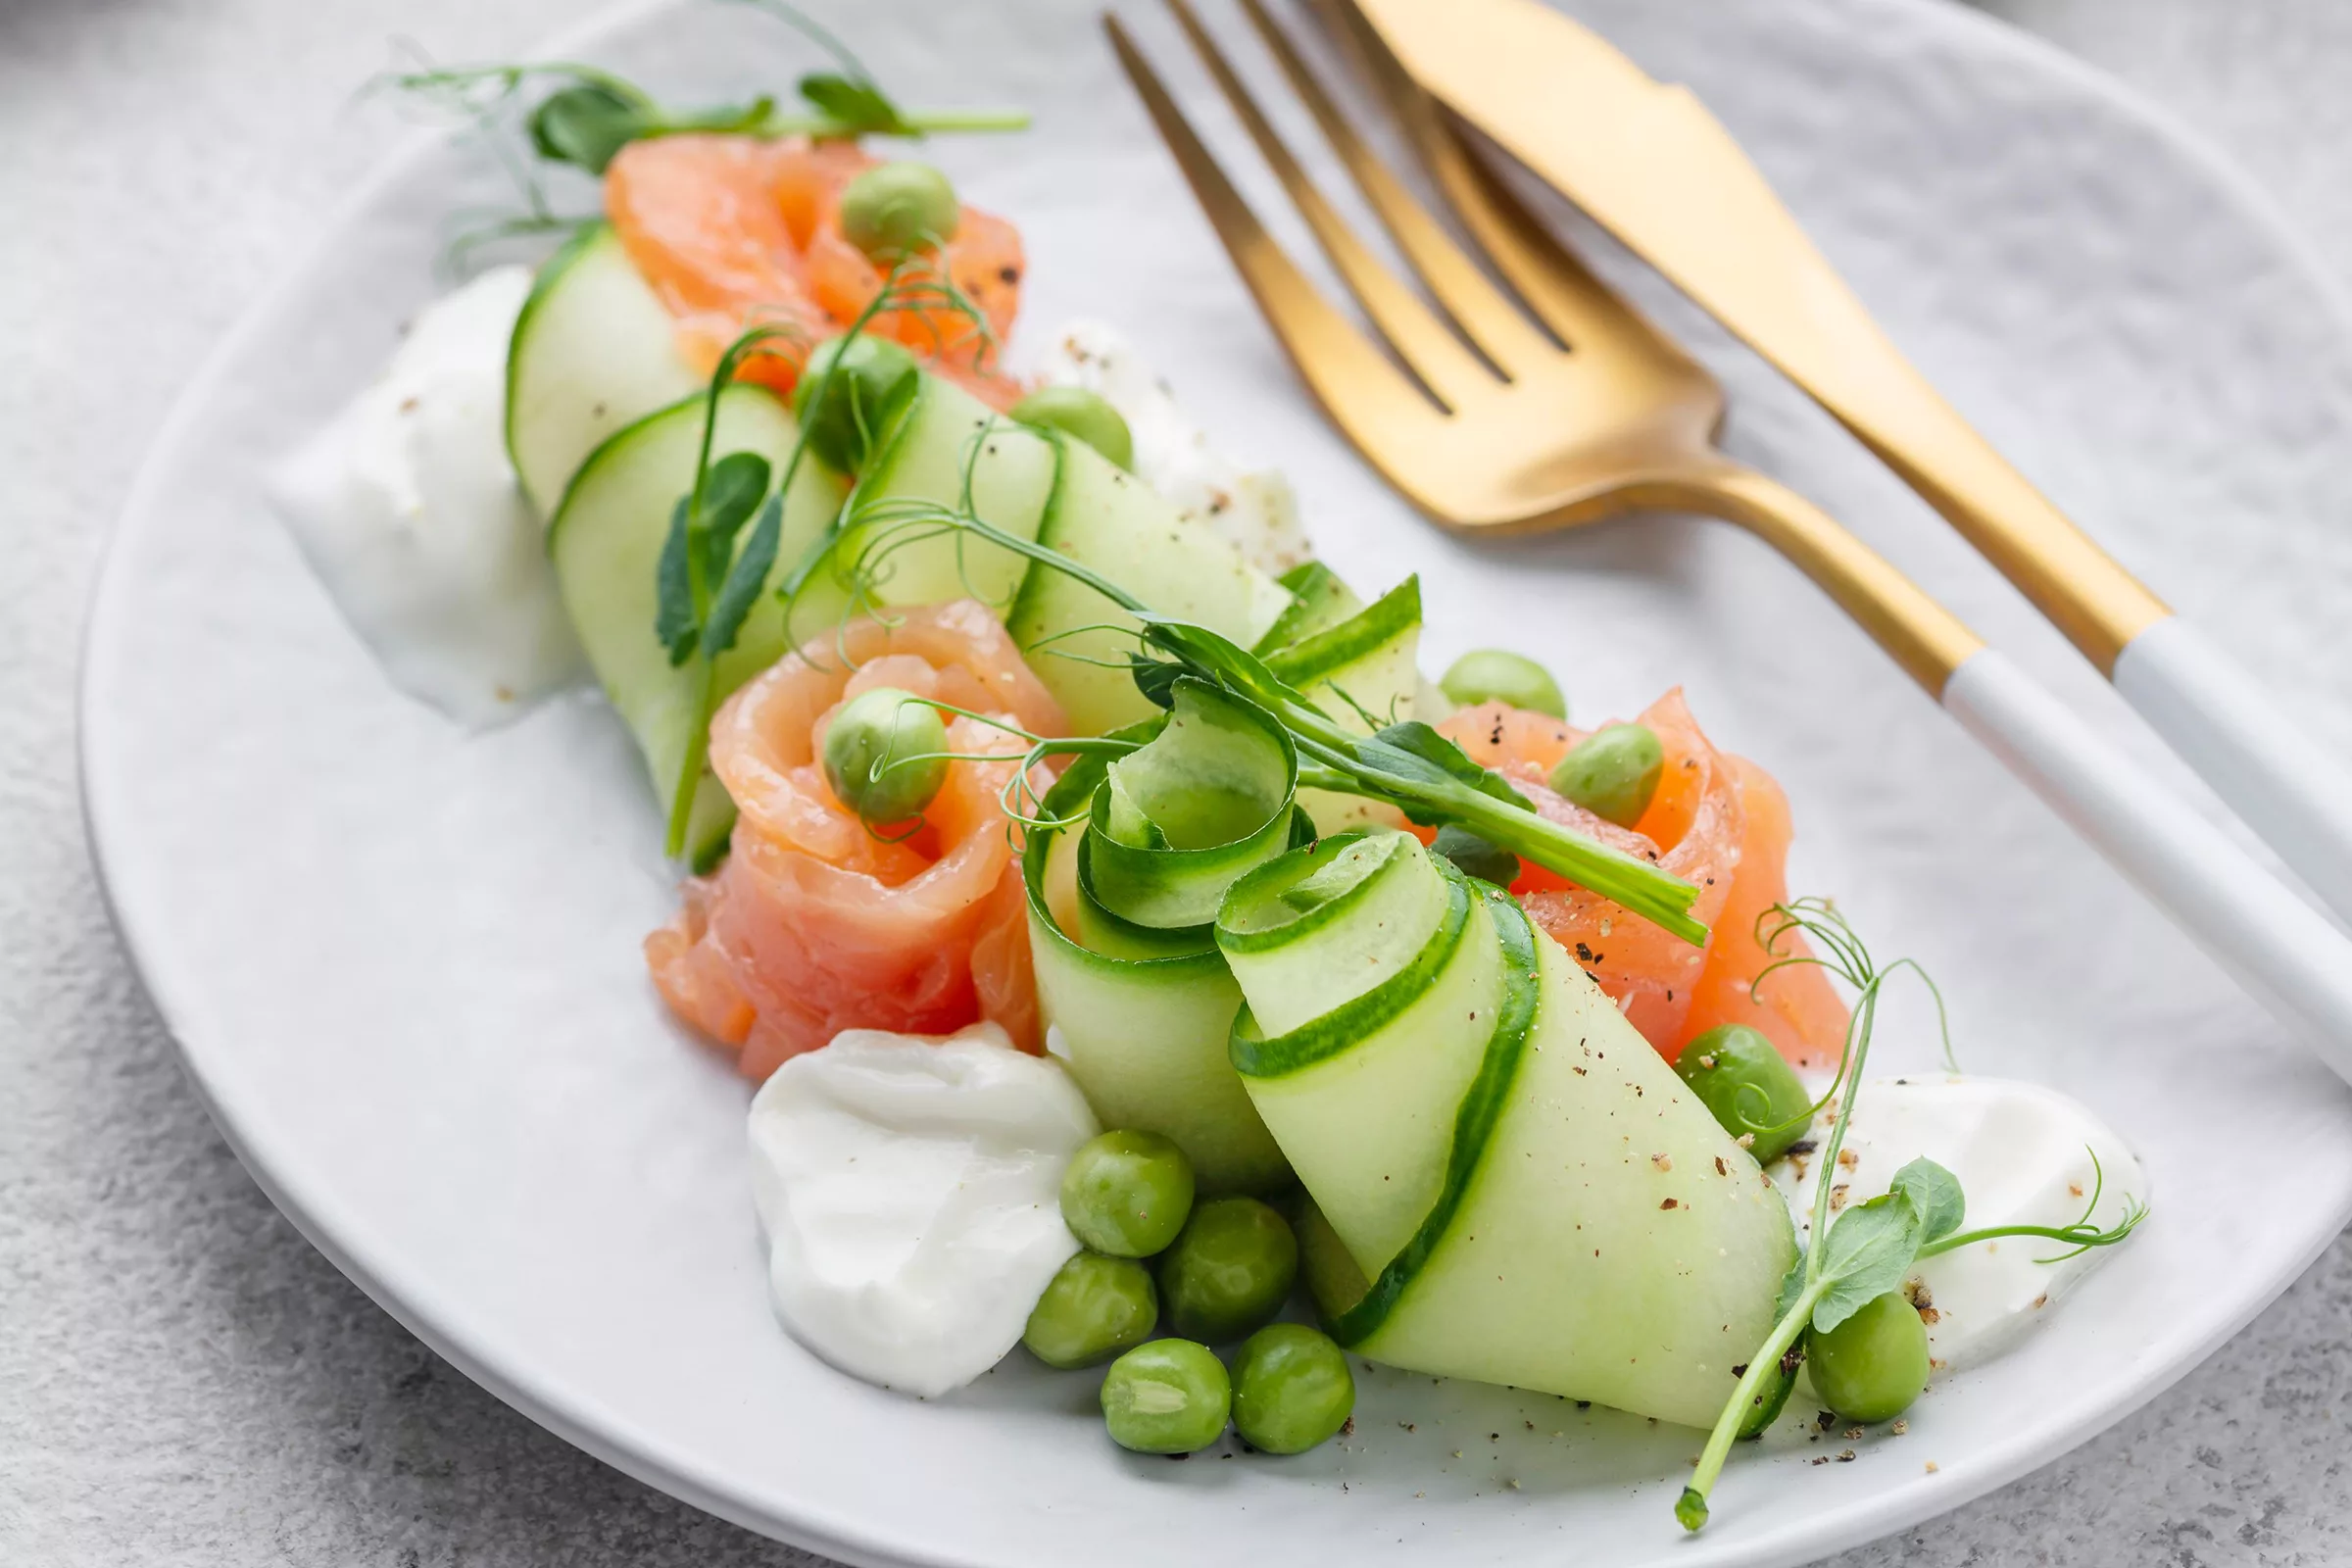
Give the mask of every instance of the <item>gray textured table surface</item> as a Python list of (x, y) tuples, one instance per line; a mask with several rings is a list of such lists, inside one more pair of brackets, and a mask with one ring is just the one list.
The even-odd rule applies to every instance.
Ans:
[[(439, 1363), (308, 1247), (244, 1175), (190, 1093), (110, 932), (84, 851), (74, 798), (73, 689), (80, 613), (104, 534), (178, 384), (398, 127), (347, 105), (349, 87), (384, 63), (387, 35), (416, 35), (445, 58), (489, 58), (523, 47), (579, 10), (561, 0), (0, 0), (0, 509), (8, 544), (0, 559), (0, 1563), (24, 1564), (664, 1565), (814, 1563), (675, 1503), (564, 1446)], [(2005, 1492), (1839, 1563), (2315, 1564), (2352, 1559), (2352, 1509), (2343, 1481), (2352, 1364), (2352, 1245), (2343, 1244), (2212, 1362), (2108, 1435)], [(2124, 75), (2235, 155), (2301, 223), (2331, 265), (2352, 273), (2352, 8), (2337, 0), (1996, 0), (1991, 8)]]

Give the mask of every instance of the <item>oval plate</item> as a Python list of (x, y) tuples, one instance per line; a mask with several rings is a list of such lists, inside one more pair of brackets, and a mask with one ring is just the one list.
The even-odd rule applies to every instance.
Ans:
[[(597, 701), (574, 695), (499, 733), (467, 739), (388, 688), (260, 504), (259, 472), (381, 364), (404, 318), (428, 297), (449, 212), (498, 192), (483, 159), (436, 139), (397, 160), (197, 378), (152, 456), (114, 544), (90, 623), (82, 699), (86, 814), (119, 925), (215, 1116), (257, 1178), (321, 1250), (446, 1357), (544, 1424), (640, 1478), (746, 1525), (861, 1563), (1192, 1565), (1205, 1560), (1524, 1561), (1795, 1562), (1921, 1520), (2036, 1466), (2140, 1403), (2230, 1336), (2301, 1270), (2352, 1211), (2352, 1101), (1777, 561), (1721, 525), (1661, 517), (1495, 548), (1442, 539), (1391, 498), (1321, 425), (1268, 340), (1086, 17), (1056, 4), (841, 3), (838, 24), (906, 103), (1027, 105), (1035, 131), (934, 146), (973, 201), (1016, 218), (1030, 243), (1029, 334), (1080, 311), (1125, 325), (1227, 443), (1292, 473), (1327, 556), (1362, 585), (1423, 573), (1433, 669), (1472, 643), (1509, 642), (1551, 662), (1586, 718), (1629, 710), (1678, 681), (1720, 739), (1779, 771), (1798, 806), (1798, 888), (1834, 892), (1886, 955), (1915, 955), (1941, 980), (1968, 1067), (2038, 1078), (2085, 1099), (2141, 1149), (2157, 1184), (2155, 1220), (2016, 1354), (1938, 1384), (1900, 1438), (1873, 1436), (1842, 1465), (1789, 1430), (1737, 1456), (1704, 1536), (1684, 1541), (1669, 1512), (1697, 1436), (1544, 1397), (1371, 1371), (1348, 1440), (1284, 1462), (1219, 1451), (1183, 1465), (1120, 1454), (1101, 1438), (1090, 1378), (1047, 1375), (1018, 1355), (969, 1392), (925, 1405), (840, 1377), (795, 1348), (770, 1319), (742, 1152), (746, 1086), (667, 1024), (636, 954), (674, 897), (630, 744)], [(2352, 739), (2346, 671), (2310, 661), (2352, 599), (2337, 526), (2351, 505), (2352, 360), (2343, 313), (2303, 254), (2232, 174), (2097, 76), (1990, 23), (1928, 0), (1592, 0), (1579, 9), (1657, 74), (1690, 81), (1713, 104), (1920, 366), (2057, 500), (2279, 685), (2339, 749)], [(1648, 279), (1632, 290), (1723, 371), (1734, 393), (1733, 446), (1831, 506), (2159, 766), (2113, 698), (1937, 521), (1827, 421)], [(811, 51), (746, 10), (641, 13), (573, 43), (682, 102), (747, 95), (814, 67)], [(1136, 19), (1270, 214), (1279, 209), (1160, 16)], [(1917, 1001), (1887, 1022), (1880, 1067), (1932, 1064), (1930, 1013)]]

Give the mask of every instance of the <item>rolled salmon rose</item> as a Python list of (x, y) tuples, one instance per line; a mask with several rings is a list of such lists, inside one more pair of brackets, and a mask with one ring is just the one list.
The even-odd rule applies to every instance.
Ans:
[(760, 1081), (788, 1056), (823, 1046), (845, 1027), (943, 1035), (984, 1018), (1002, 1024), (1026, 1050), (1039, 1050), (1039, 1032), (1015, 828), (1000, 800), (1027, 746), (1015, 736), (975, 718), (948, 715), (948, 750), (993, 756), (951, 761), (942, 787), (910, 833), (880, 835), (833, 797), (820, 762), (826, 727), (844, 703), (874, 687), (894, 687), (1047, 735), (1062, 733), (1063, 717), (998, 621), (980, 605), (967, 601), (860, 618), (789, 656), (735, 693), (712, 721), (710, 760), (740, 809), (727, 860), (712, 874), (687, 883), (679, 915), (644, 943), (655, 984), (681, 1018), (737, 1053), (741, 1071)]

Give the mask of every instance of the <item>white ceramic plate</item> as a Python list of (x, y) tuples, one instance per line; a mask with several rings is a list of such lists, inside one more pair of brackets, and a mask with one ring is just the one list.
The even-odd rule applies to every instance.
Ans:
[[(1082, 309), (1126, 324), (1230, 445), (1290, 468), (1329, 557), (1360, 583), (1423, 572), (1434, 668), (1470, 644), (1508, 641), (1551, 661), (1587, 717), (1627, 710), (1678, 680), (1720, 739), (1776, 768), (1798, 803), (1800, 888), (1836, 893), (1886, 954), (1915, 954), (1943, 981), (1970, 1067), (2040, 1078), (2082, 1097), (2136, 1142), (2156, 1179), (2156, 1219), (2014, 1356), (1936, 1387), (1901, 1437), (1867, 1440), (1850, 1465), (1793, 1439), (1738, 1456), (1704, 1537), (1685, 1542), (1668, 1511), (1695, 1435), (1499, 1390), (1369, 1374), (1351, 1441), (1291, 1461), (1212, 1454), (1181, 1465), (1114, 1451), (1090, 1413), (1094, 1383), (1013, 1360), (968, 1393), (923, 1405), (849, 1381), (795, 1348), (769, 1319), (741, 1147), (746, 1086), (667, 1024), (640, 969), (636, 943), (672, 904), (647, 795), (621, 728), (584, 694), (485, 738), (465, 738), (386, 686), (259, 503), (256, 474), (371, 373), (432, 282), (444, 214), (492, 188), (475, 158), (435, 142), (397, 161), (198, 377), (151, 460), (115, 544), (89, 630), (82, 731), (89, 821), (121, 927), (218, 1120), (271, 1197), (364, 1288), (460, 1367), (554, 1430), (651, 1483), (750, 1526), (862, 1563), (1428, 1562), (1791, 1562), (1910, 1524), (2038, 1465), (2147, 1398), (2235, 1331), (2305, 1265), (2352, 1209), (2352, 1101), (1778, 563), (1720, 525), (1659, 518), (1502, 549), (1446, 542), (1405, 514), (1315, 420), (1078, 7), (842, 0), (827, 10), (908, 102), (1027, 104), (1035, 132), (936, 147), (972, 199), (1017, 218), (1031, 245), (1030, 332)], [(2339, 748), (2352, 738), (2352, 688), (2331, 648), (2352, 592), (2352, 340), (2317, 271), (2232, 176), (2103, 81), (1991, 24), (1928, 0), (1586, 0), (1581, 8), (1653, 70), (1693, 82), (1737, 131), (1902, 343), (2064, 506), (2290, 694)], [(1636, 287), (1733, 382), (1735, 447), (1828, 502), (2134, 748), (2148, 747), (2086, 669), (1905, 492), (1747, 359), (1640, 279)], [(756, 16), (710, 6), (639, 18), (575, 44), (686, 102), (785, 82), (810, 56)], [(1884, 1065), (1928, 1059), (1917, 1008), (1890, 1023)], [(1155, 15), (1145, 34), (1192, 94), (1202, 78)]]

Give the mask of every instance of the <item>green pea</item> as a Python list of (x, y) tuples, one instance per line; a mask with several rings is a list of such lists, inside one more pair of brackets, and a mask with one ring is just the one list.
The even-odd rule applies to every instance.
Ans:
[(1464, 654), (1447, 668), (1440, 684), (1447, 699), (1464, 708), (1498, 701), (1518, 709), (1565, 720), (1568, 708), (1556, 680), (1543, 665), (1523, 656), (1503, 650), (1484, 649)]
[(1082, 1250), (1068, 1259), (1048, 1286), (1027, 1321), (1022, 1343), (1044, 1363), (1062, 1370), (1096, 1364), (1146, 1341), (1157, 1322), (1157, 1295), (1148, 1268), (1136, 1260)]
[(1275, 1455), (1297, 1453), (1312, 1448), (1336, 1435), (1351, 1416), (1356, 1390), (1344, 1351), (1327, 1336), (1303, 1324), (1276, 1323), (1259, 1330), (1245, 1343), (1232, 1364), (1234, 1425), (1240, 1436), (1252, 1446)]
[(830, 340), (813, 350), (793, 393), (793, 413), (807, 435), (811, 454), (845, 475), (858, 472), (885, 437), (919, 386), (919, 367), (913, 355), (900, 344), (868, 333)]
[(1289, 1224), (1273, 1208), (1254, 1199), (1228, 1196), (1196, 1205), (1182, 1232), (1158, 1261), (1158, 1283), (1170, 1325), (1179, 1334), (1216, 1343), (1239, 1339), (1270, 1320), (1286, 1302), (1298, 1273), (1298, 1245)]
[(1083, 442), (1122, 468), (1133, 467), (1132, 432), (1121, 415), (1104, 397), (1077, 386), (1046, 386), (1023, 397), (1010, 411), (1012, 418), (1031, 425), (1058, 430)]
[(1551, 788), (1567, 799), (1614, 824), (1629, 828), (1639, 821), (1653, 797), (1662, 774), (1664, 754), (1655, 733), (1643, 725), (1623, 723), (1603, 727), (1575, 746), (1554, 768), (1549, 779)]
[(1930, 1373), (1928, 1338), (1919, 1313), (1899, 1290), (1876, 1298), (1832, 1330), (1808, 1332), (1807, 1367), (1815, 1390), (1837, 1415), (1853, 1422), (1878, 1422), (1901, 1414), (1924, 1391)]
[(1725, 1130), (1735, 1137), (1752, 1136), (1750, 1151), (1760, 1165), (1777, 1158), (1806, 1134), (1812, 1098), (1793, 1069), (1761, 1032), (1744, 1024), (1723, 1024), (1701, 1034), (1686, 1045), (1674, 1064), (1677, 1072)]
[(1146, 1453), (1189, 1453), (1214, 1443), (1225, 1427), (1231, 1404), (1231, 1385), (1225, 1368), (1205, 1346), (1183, 1339), (1163, 1339), (1143, 1344), (1120, 1356), (1106, 1374), (1100, 1396), (1108, 1436), (1123, 1448)]
[(873, 687), (853, 700), (834, 715), (825, 734), (821, 765), (836, 799), (870, 824), (905, 822), (920, 813), (936, 796), (946, 779), (946, 726), (936, 708), (901, 688)]
[(878, 262), (895, 262), (912, 252), (953, 239), (959, 225), (960, 206), (951, 182), (934, 167), (913, 160), (880, 164), (856, 176), (842, 191), (839, 213), (842, 234), (857, 248)]
[(1103, 1133), (1080, 1148), (1065, 1170), (1059, 1193), (1060, 1210), (1071, 1231), (1089, 1248), (1111, 1256), (1138, 1258), (1159, 1253), (1174, 1241), (1192, 1209), (1196, 1179), (1187, 1157), (1171, 1140), (1151, 1132), (1119, 1130)]

